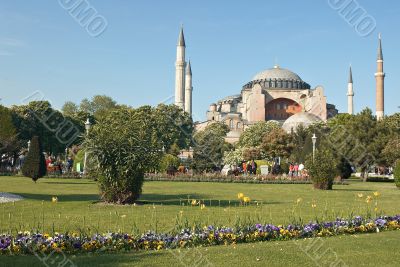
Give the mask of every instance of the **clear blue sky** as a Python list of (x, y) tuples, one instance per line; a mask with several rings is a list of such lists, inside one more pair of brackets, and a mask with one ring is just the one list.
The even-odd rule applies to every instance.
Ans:
[(58, 109), (67, 100), (78, 102), (83, 98), (89, 98), (96, 94), (105, 94), (114, 98), (117, 102), (135, 106), (147, 104), (156, 105), (174, 94), (174, 65), (177, 40), (180, 24), (184, 23), (186, 36), (187, 54), (192, 61), (194, 93), (194, 115), (197, 120), (203, 120), (209, 104), (226, 96), (240, 93), (241, 87), (259, 71), (272, 67), (276, 59), (280, 66), (294, 71), (313, 87), (323, 85), (329, 103), (335, 104), (341, 113), (346, 111), (346, 95), (349, 63), (352, 63), (355, 92), (355, 108), (357, 112), (367, 106), (375, 110), (375, 80), (377, 41), (378, 32), (382, 33), (386, 75), (385, 100), (385, 110), (388, 115), (398, 111), (399, 102), (400, 22), (400, 1), (357, 1), (376, 22), (376, 29), (368, 36), (362, 37), (329, 5), (328, 0), (281, 1), (191, 1), (139, 0), (87, 1), (108, 21), (108, 28), (97, 38), (90, 36), (56, 0), (27, 1), (21, 0), (0, 1), (0, 98), (3, 105), (19, 104), (26, 97), (38, 89)]

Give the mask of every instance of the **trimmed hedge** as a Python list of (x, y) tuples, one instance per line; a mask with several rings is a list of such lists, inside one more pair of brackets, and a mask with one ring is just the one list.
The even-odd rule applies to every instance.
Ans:
[(38, 136), (34, 136), (31, 141), (29, 150), (26, 158), (22, 167), (22, 171), (23, 175), (27, 177), (32, 178), (32, 180), (36, 182), (38, 179), (46, 175), (46, 166), (45, 159), (42, 148), (41, 143)]

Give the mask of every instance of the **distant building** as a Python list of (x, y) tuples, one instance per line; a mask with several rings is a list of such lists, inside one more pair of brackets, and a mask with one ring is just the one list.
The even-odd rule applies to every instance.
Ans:
[[(323, 86), (317, 86), (313, 88), (298, 75), (292, 71), (276, 65), (258, 73), (246, 84), (242, 88), (239, 94), (226, 97), (210, 105), (206, 114), (207, 120), (196, 124), (196, 130), (202, 130), (208, 125), (215, 122), (224, 122), (231, 128), (226, 138), (227, 141), (233, 143), (238, 141), (241, 134), (247, 127), (260, 121), (275, 121), (281, 124), (283, 129), (287, 131), (295, 130), (299, 124), (306, 126), (319, 121), (325, 121), (337, 115), (338, 111), (334, 105), (327, 102)], [(192, 115), (192, 72), (190, 64), (186, 64), (185, 51), (186, 45), (182, 28), (178, 37), (176, 68), (175, 104)], [(384, 84), (383, 59), (381, 39), (379, 34), (376, 80), (376, 113), (378, 120), (384, 116)], [(354, 98), (352, 70), (350, 66), (347, 90), (347, 113), (354, 114), (353, 96)]]
[(299, 75), (289, 70), (280, 67), (277, 65), (272, 68), (263, 71), (257, 74), (246, 84), (242, 88), (240, 94), (226, 97), (210, 105), (207, 115), (207, 121), (196, 126), (198, 130), (215, 121), (224, 122), (228, 125), (231, 130), (227, 137), (227, 141), (232, 142), (238, 141), (241, 133), (246, 127), (260, 121), (277, 121), (282, 125), (285, 130), (290, 131), (293, 126), (294, 130), (298, 124), (309, 124), (318, 121), (325, 121), (337, 114), (337, 110), (334, 105), (328, 104), (324, 93), (324, 89), (321, 85), (313, 88), (306, 82), (301, 79)]

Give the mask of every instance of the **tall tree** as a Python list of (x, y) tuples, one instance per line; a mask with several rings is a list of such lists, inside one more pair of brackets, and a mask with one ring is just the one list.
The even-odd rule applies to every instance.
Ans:
[(181, 149), (187, 149), (192, 143), (193, 126), (193, 122), (189, 114), (185, 112), (181, 109), (175, 105), (169, 105), (161, 104), (156, 107), (154, 114), (157, 122), (158, 135), (166, 151), (170, 153), (175, 154), (172, 150)]
[(291, 139), (289, 134), (286, 133), (283, 129), (279, 128), (280, 129), (274, 129), (264, 136), (261, 146), (262, 149), (267, 156), (271, 158), (280, 157), (288, 158), (293, 148), (293, 144), (291, 143)]
[(16, 106), (12, 106), (11, 109), (13, 113), (13, 122), (16, 127), (19, 134), (18, 137), (24, 144), (33, 136), (39, 136), (43, 142), (42, 144), (45, 151), (56, 154), (63, 153), (66, 146), (76, 143), (81, 132), (79, 127), (72, 121), (67, 119), (57, 110), (53, 109), (48, 101), (33, 101), (26, 105)]
[(7, 108), (1, 105), (0, 106), (0, 154), (4, 154), (11, 153), (15, 152), (18, 148), (17, 136), (17, 132), (12, 119), (12, 112)]
[(113, 110), (117, 108), (118, 106), (115, 100), (108, 96), (102, 95), (94, 95), (91, 100), (86, 99), (86, 98), (82, 100), (79, 106), (79, 110), (85, 113), (91, 114), (98, 119), (107, 114), (108, 112)]
[(261, 145), (263, 137), (267, 134), (272, 130), (275, 129), (280, 128), (279, 124), (275, 122), (271, 121), (267, 122), (264, 121), (260, 122), (255, 123), (257, 124), (252, 125), (245, 130), (244, 131), (241, 135), (238, 144), (239, 147), (257, 147)]
[(224, 152), (230, 150), (231, 146), (225, 142), (226, 134), (230, 131), (227, 125), (219, 122), (215, 122), (207, 126), (203, 131), (195, 133), (194, 137), (195, 145), (194, 143), (193, 160), (193, 167), (197, 172), (212, 171), (221, 167), (223, 160)]
[(77, 112), (78, 114), (79, 109), (78, 105), (71, 101), (66, 101), (68, 102), (65, 102), (61, 109), (62, 112), (64, 116), (74, 117)]

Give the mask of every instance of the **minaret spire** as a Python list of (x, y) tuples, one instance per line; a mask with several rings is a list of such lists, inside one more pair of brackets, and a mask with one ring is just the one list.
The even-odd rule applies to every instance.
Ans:
[(382, 46), (381, 39), (381, 33), (379, 33), (378, 38), (379, 40), (378, 47), (377, 60), (383, 60)]
[(354, 108), (353, 99), (354, 93), (353, 88), (353, 84), (352, 69), (350, 64), (349, 73), (348, 88), (347, 92), (348, 104), (348, 114), (353, 115), (354, 113)]
[(191, 117), (192, 115), (192, 93), (193, 89), (192, 82), (192, 75), (191, 64), (190, 59), (186, 67), (185, 84), (185, 110)]
[(185, 42), (183, 26), (181, 26), (181, 27), (178, 39), (177, 48), (176, 62), (175, 65), (176, 69), (175, 86), (175, 104), (183, 110), (184, 110), (185, 96), (185, 69), (186, 65), (185, 58), (185, 51), (186, 47)]
[(181, 46), (185, 47), (186, 46), (185, 41), (184, 34), (183, 25), (181, 25), (181, 28), (178, 40), (178, 44), (176, 45)]
[(377, 66), (377, 72), (375, 73), (376, 85), (376, 116), (378, 120), (381, 120), (384, 116), (384, 81), (385, 75), (383, 67), (383, 58), (382, 47), (381, 34), (379, 34), (378, 39), (379, 39), (378, 44)]
[(350, 63), (349, 72), (349, 78), (348, 83), (353, 83), (352, 72), (352, 68)]

